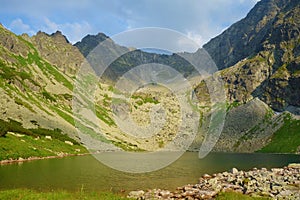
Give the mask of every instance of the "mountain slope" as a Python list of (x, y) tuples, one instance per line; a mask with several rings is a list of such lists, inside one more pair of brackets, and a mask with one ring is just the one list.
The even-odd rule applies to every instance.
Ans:
[(297, 1), (289, 0), (263, 0), (258, 2), (245, 18), (236, 23), (231, 26), (221, 34), (213, 39), (203, 46), (203, 47), (211, 56), (220, 70), (231, 66), (235, 64), (239, 61), (251, 55), (258, 53), (262, 49), (267, 37), (270, 33), (276, 16), (286, 8), (293, 6)]
[(58, 31), (50, 35), (39, 31), (38, 33), (31, 38), (27, 37), (28, 41), (32, 43), (35, 47), (39, 53), (39, 55), (55, 66), (61, 71), (65, 74), (71, 75), (75, 75), (82, 62), (84, 58), (77, 48), (72, 45), (60, 31)]
[[(0, 118), (8, 122), (12, 120), (19, 122), (27, 129), (47, 128), (53, 130), (58, 129), (76, 139), (80, 137), (82, 142), (92, 144), (91, 149), (98, 150), (96, 141), (100, 141), (104, 149), (115, 150), (122, 149), (135, 151), (148, 150), (152, 151), (162, 147), (174, 138), (180, 119), (180, 109), (178, 99), (188, 96), (190, 91), (181, 90), (179, 96), (175, 97), (172, 93), (154, 84), (148, 87), (141, 87), (133, 94), (123, 93), (106, 82), (99, 82), (99, 73), (93, 64), (96, 75), (87, 70), (79, 76), (77, 73), (86, 57), (91, 55), (90, 63), (104, 64), (94, 56), (92, 50), (107, 38), (107, 42), (102, 50), (107, 56), (122, 55), (111, 63), (103, 75), (105, 79), (115, 81), (135, 67), (143, 64), (156, 63), (171, 66), (186, 77), (195, 76), (195, 69), (184, 58), (193, 60), (193, 64), (204, 66), (214, 64), (207, 58), (205, 50), (200, 49), (194, 53), (163, 55), (135, 50), (128, 52), (129, 48), (120, 46), (103, 34), (85, 37), (73, 47), (59, 31), (51, 35), (40, 32), (31, 38), (27, 35), (18, 36), (0, 26), (0, 103), (1, 109)], [(286, 113), (276, 115), (270, 108), (279, 111), (289, 111), (300, 114), (300, 67), (300, 2), (289, 0), (261, 0), (251, 11), (246, 18), (235, 24), (223, 33), (204, 46), (221, 69), (218, 73), (224, 82), (227, 98), (227, 118), (223, 132), (214, 151), (234, 151), (251, 152), (259, 150), (267, 145), (266, 151), (274, 150), (280, 137), (283, 141), (285, 132), (280, 127), (297, 126), (298, 120), (286, 121)], [(196, 110), (200, 111), (202, 128), (192, 149), (199, 149), (211, 116), (211, 108), (204, 80), (193, 90), (200, 101), (197, 106), (193, 105), (193, 112), (182, 114), (188, 118), (188, 123), (182, 129), (188, 135), (192, 127), (196, 125), (192, 121)], [(133, 130), (129, 120), (128, 114), (132, 115), (132, 120), (143, 126), (147, 126), (152, 121), (149, 115), (152, 107), (156, 108), (160, 105), (167, 110), (156, 109), (152, 112), (157, 114), (157, 128), (163, 123), (162, 112), (168, 118), (159, 133), (149, 138), (137, 138), (124, 132), (122, 128)], [(291, 149), (298, 152), (300, 144), (297, 140)], [(181, 145), (185, 142), (182, 138), (174, 142)], [(119, 127), (120, 118), (124, 120), (123, 128)], [(136, 129), (140, 134), (145, 132), (141, 129)], [(295, 134), (289, 138), (297, 138)], [(296, 127), (288, 130), (298, 130)]]
[[(290, 109), (294, 110), (300, 106), (299, 73), (299, 67), (300, 59), (299, 55), (300, 41), (300, 1), (288, 1), (262, 0), (253, 8), (246, 18), (235, 24), (219, 36), (213, 39), (207, 44), (203, 46), (211, 55), (220, 68), (228, 68), (221, 71), (222, 76), (224, 81), (227, 86), (228, 101), (246, 102), (254, 97), (258, 97), (274, 109), (280, 111)], [(229, 43), (223, 45), (226, 41)]]
[[(111, 55), (117, 55), (115, 60), (108, 66), (107, 70), (103, 74), (103, 78), (115, 81), (125, 73), (131, 69), (137, 66), (145, 64), (154, 63), (161, 64), (172, 67), (177, 70), (186, 77), (187, 77), (196, 72), (193, 66), (179, 54), (165, 55), (153, 53), (146, 52), (136, 49), (131, 49), (118, 45), (107, 36), (102, 33), (95, 35), (88, 35), (79, 42), (78, 41), (75, 45), (86, 58), (91, 52), (96, 54), (102, 52), (100, 53), (105, 53), (108, 57)], [(95, 48), (100, 44), (102, 45), (100, 49)], [(100, 59), (98, 64), (102, 62)]]
[[(275, 111), (289, 111), (297, 115), (300, 113), (300, 91), (299, 87), (300, 81), (300, 58), (299, 54), (300, 42), (300, 1), (288, 1), (262, 0), (253, 8), (246, 18), (235, 24), (219, 36), (209, 42), (204, 48), (210, 52), (212, 57), (222, 70), (216, 73), (224, 80), (227, 99), (229, 105), (244, 105), (251, 104), (254, 98), (258, 98)], [(265, 145), (273, 141), (272, 137), (279, 134), (285, 145), (284, 138), (288, 140), (288, 136), (284, 137), (282, 133), (278, 132), (280, 127), (287, 127), (290, 122), (284, 119), (287, 114), (283, 113), (278, 115), (270, 115), (271, 117), (261, 123), (253, 124), (243, 131), (239, 125), (234, 131), (226, 131), (226, 124), (219, 142), (216, 147), (217, 151), (251, 151), (260, 149), (262, 144)], [(195, 90), (198, 97), (201, 101), (210, 101), (204, 95), (207, 91), (204, 81), (197, 86)], [(248, 122), (247, 114), (243, 118), (239, 119), (234, 117), (235, 121), (230, 126), (237, 124)], [(257, 115), (258, 119), (264, 119), (264, 115)], [(296, 145), (300, 146), (300, 141), (294, 140)], [(265, 24), (259, 21), (265, 19)], [(296, 118), (294, 124), (299, 124)], [(262, 110), (257, 107), (253, 110)], [(242, 37), (244, 30), (246, 35)], [(230, 120), (225, 122), (229, 124)]]
[[(161, 143), (174, 136), (168, 133), (177, 125), (171, 119), (168, 129), (164, 129), (166, 133), (160, 138), (153, 137), (147, 142), (142, 142), (137, 138), (124, 134), (122, 130), (116, 125), (115, 118), (112, 108), (112, 95), (119, 97), (115, 100), (121, 103), (121, 108), (128, 108), (127, 104), (122, 105), (126, 98), (125, 94), (115, 91), (113, 87), (104, 83), (99, 83), (98, 77), (94, 74), (89, 72), (82, 74), (82, 76), (74, 76), (79, 69), (74, 67), (78, 61), (72, 60), (72, 56), (78, 54), (78, 49), (70, 44), (59, 31), (51, 35), (40, 32), (31, 38), (25, 35), (18, 36), (1, 26), (0, 31), (1, 38), (0, 45), (0, 101), (1, 109), (0, 118), (9, 123), (10, 120), (20, 122), (22, 127), (26, 129), (34, 129), (41, 128), (53, 130), (62, 130), (62, 133), (67, 134), (73, 138), (78, 139), (85, 144), (97, 142), (101, 141), (101, 145), (89, 146), (92, 150), (119, 150), (120, 148), (128, 150), (140, 150), (158, 148)], [(158, 103), (142, 93), (136, 94), (135, 98), (131, 103), (137, 116), (145, 114), (142, 110)], [(166, 108), (173, 105), (173, 100), (165, 103)], [(97, 86), (97, 90), (92, 92), (88, 89), (92, 86), (93, 87)], [(171, 107), (167, 113), (175, 112)], [(2, 130), (6, 133), (13, 130)], [(79, 105), (76, 108), (72, 107), (74, 104)], [(21, 131), (29, 134), (31, 132)], [(60, 59), (54, 59), (55, 56)], [(83, 59), (82, 55), (79, 59)]]

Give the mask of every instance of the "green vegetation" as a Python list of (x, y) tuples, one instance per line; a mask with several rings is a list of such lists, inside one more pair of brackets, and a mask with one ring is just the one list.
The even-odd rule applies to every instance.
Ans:
[(109, 107), (111, 104), (112, 98), (107, 95), (109, 94), (104, 94), (103, 97), (104, 97), (103, 101), (103, 105), (106, 107)]
[(237, 101), (235, 101), (231, 103), (227, 102), (226, 105), (226, 112), (227, 112), (234, 108), (239, 106), (240, 104), (241, 106), (241, 103)]
[(63, 191), (39, 192), (33, 190), (23, 189), (16, 189), (12, 190), (8, 190), (0, 191), (0, 199), (5, 200), (14, 200), (18, 199), (27, 200), (34, 200), (38, 199), (49, 200), (100, 200), (98, 199), (105, 200), (128, 200), (130, 199), (112, 193), (104, 192), (98, 193), (100, 192), (83, 192), (85, 191), (73, 192), (74, 193)]
[(46, 91), (43, 91), (42, 94), (44, 98), (51, 101), (52, 102), (56, 102), (56, 99)]
[(289, 73), (288, 72), (287, 68), (287, 64), (286, 63), (284, 64), (280, 67), (278, 69), (272, 76), (271, 78), (279, 78), (279, 79), (285, 76), (285, 74)]
[(37, 137), (42, 136), (51, 136), (51, 137), (61, 141), (63, 142), (67, 140), (67, 141), (71, 141), (73, 143), (78, 145), (79, 143), (65, 134), (64, 135), (60, 129), (49, 130), (51, 129), (46, 129), (38, 127), (37, 129), (27, 129), (23, 127), (21, 123), (11, 119), (8, 122), (0, 119), (0, 127), (2, 131), (2, 136), (4, 136), (8, 133), (6, 132), (13, 132), (23, 134), (29, 136)]
[(19, 134), (16, 135), (7, 133), (5, 137), (0, 137), (0, 160), (16, 159), (23, 158), (38, 157), (55, 156), (65, 154), (70, 154), (87, 153), (87, 150), (83, 147), (79, 145), (71, 145), (61, 141), (57, 139), (47, 139), (44, 137), (37, 137), (37, 138), (30, 136)]
[(216, 199), (217, 200), (267, 200), (270, 198), (262, 197), (253, 197), (246, 195), (234, 192), (225, 192), (218, 194), (218, 195)]
[(266, 123), (270, 123), (271, 118), (274, 116), (274, 111), (273, 110), (269, 108), (268, 110), (267, 108), (267, 111), (264, 117), (264, 120), (262, 120)]
[[(34, 49), (35, 52), (33, 53), (29, 53), (27, 58), (25, 58), (19, 55), (18, 56), (14, 55), (11, 55), (18, 60), (20, 67), (23, 67), (29, 64), (30, 65), (35, 64), (43, 71), (46, 76), (50, 78), (50, 76), (48, 75), (54, 76), (55, 80), (56, 80), (61, 83), (68, 88), (68, 89), (73, 90), (73, 85), (60, 73), (59, 73), (58, 69), (53, 66), (47, 62), (42, 59), (38, 54), (36, 50)], [(24, 72), (19, 72), (19, 74), (15, 74), (7, 73), (7, 71), (3, 74), (8, 74), (5, 76), (11, 77), (13, 75), (25, 78), (30, 78), (30, 75), (28, 74), (24, 74)]]
[(58, 108), (54, 106), (50, 106), (50, 108), (54, 111), (61, 117), (69, 123), (74, 126), (75, 124), (74, 122), (74, 118), (65, 112)]
[[(13, 159), (18, 159), (19, 157), (26, 158), (37, 156), (35, 157), (55, 156), (61, 154), (71, 154), (86, 153), (87, 151), (84, 147), (80, 146), (78, 142), (66, 135), (62, 133), (62, 131), (58, 129), (51, 130), (38, 127), (37, 129), (27, 129), (21, 126), (23, 125), (17, 121), (11, 120), (8, 122), (0, 120), (0, 160)], [(73, 145), (67, 144), (66, 145), (65, 141), (69, 141), (73, 143)], [(50, 139), (46, 139), (47, 135)], [(12, 132), (11, 135), (7, 133)]]
[(54, 76), (55, 80), (56, 80), (61, 83), (65, 86), (72, 91), (73, 90), (73, 86), (71, 82), (70, 82), (60, 73), (59, 73), (58, 69), (53, 66), (47, 62), (43, 60), (39, 57), (37, 53), (33, 54), (28, 54), (28, 58), (29, 60), (32, 59), (43, 71), (48, 73)]
[(21, 100), (20, 98), (16, 97), (14, 100), (16, 104), (20, 105), (25, 107), (32, 112), (35, 112), (31, 106), (27, 103)]
[(257, 152), (272, 153), (295, 153), (300, 145), (300, 120), (296, 120), (292, 118), (290, 114), (286, 114), (284, 118), (284, 123), (282, 127), (277, 131), (274, 134), (271, 139), (270, 143), (260, 150)]
[(145, 95), (141, 96), (137, 95), (132, 95), (132, 98), (138, 101), (135, 102), (140, 106), (143, 104), (148, 103), (158, 104), (159, 102), (156, 98), (152, 97), (149, 95)]
[(114, 126), (116, 125), (114, 121), (109, 115), (107, 110), (99, 105), (95, 105), (95, 112), (97, 117), (104, 122), (110, 126)]
[(78, 121), (76, 121), (76, 128), (78, 128), (82, 133), (90, 135), (92, 138), (97, 139), (102, 142), (109, 143), (109, 142), (105, 137), (100, 134), (98, 134), (91, 128), (87, 126), (82, 124)]
[(8, 67), (6, 64), (1, 61), (0, 62), (0, 77), (7, 80), (19, 79), (24, 80), (28, 79), (29, 80), (35, 84), (36, 84), (34, 80), (31, 79), (31, 75), (28, 73), (24, 71), (19, 72), (16, 68), (12, 67)]

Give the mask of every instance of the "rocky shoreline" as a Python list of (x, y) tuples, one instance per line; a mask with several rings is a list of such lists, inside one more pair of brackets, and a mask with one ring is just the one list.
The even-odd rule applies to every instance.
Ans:
[(267, 197), (273, 199), (300, 199), (300, 164), (291, 164), (282, 168), (272, 168), (270, 171), (265, 168), (259, 169), (255, 168), (249, 171), (240, 171), (234, 167), (230, 172), (226, 172), (210, 175), (206, 174), (202, 176), (197, 184), (193, 185), (186, 185), (178, 188), (174, 191), (156, 189), (145, 191), (133, 191), (128, 194), (128, 197), (140, 200), (161, 199), (169, 200), (204, 199), (213, 199), (221, 192), (235, 192), (252, 196), (256, 196)]

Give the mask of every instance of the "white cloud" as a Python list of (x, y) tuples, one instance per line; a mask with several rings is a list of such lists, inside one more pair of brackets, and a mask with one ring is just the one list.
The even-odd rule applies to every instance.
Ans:
[(151, 0), (129, 0), (125, 2), (121, 0), (111, 0), (108, 2), (104, 0), (93, 0), (75, 1), (71, 0), (59, 1), (42, 0), (44, 1), (27, 0), (21, 7), (18, 0), (3, 0), (0, 10), (2, 14), (2, 20), (0, 15), (0, 21), (6, 25), (10, 24), (9, 19), (19, 18), (26, 22), (30, 27), (19, 20), (19, 25), (15, 22), (13, 31), (17, 33), (25, 32), (29, 32), (41, 30), (50, 33), (60, 30), (68, 37), (69, 41), (73, 43), (79, 40), (87, 34), (93, 34), (101, 32), (111, 36), (127, 30), (146, 27), (160, 27), (175, 30), (187, 35), (197, 43), (202, 45), (218, 34), (225, 28), (245, 16), (258, 0), (191, 0), (187, 1), (179, 0)]
[(84, 21), (85, 22), (78, 23), (80, 22), (68, 23), (61, 23), (63, 24), (56, 23), (52, 21), (47, 18), (45, 18), (44, 21), (45, 22), (43, 26), (41, 27), (41, 31), (47, 32), (48, 33), (52, 33), (57, 31), (58, 30), (62, 31), (63, 34), (67, 36), (68, 40), (72, 43), (74, 43), (81, 40), (83, 37), (92, 32), (93, 32), (93, 29), (89, 23)]
[(24, 23), (21, 18), (20, 20), (19, 18), (14, 20), (13, 20), (8, 27), (10, 30), (17, 34), (28, 33), (29, 35), (33, 35), (34, 33), (34, 32), (29, 25)]
[(203, 42), (203, 37), (199, 34), (196, 33), (192, 31), (187, 31), (187, 37), (194, 41), (195, 43), (201, 47), (202, 47), (202, 46), (205, 42), (204, 40)]

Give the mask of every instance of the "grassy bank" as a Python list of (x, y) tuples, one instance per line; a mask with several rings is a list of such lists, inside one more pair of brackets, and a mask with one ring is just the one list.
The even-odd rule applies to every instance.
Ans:
[(4, 137), (0, 137), (0, 160), (7, 160), (11, 159), (15, 160), (20, 158), (25, 159), (32, 157), (41, 157), (56, 156), (60, 156), (64, 155), (71, 154), (87, 153), (87, 150), (83, 147), (79, 145), (71, 145), (56, 139), (46, 139), (45, 137), (41, 138), (35, 138), (31, 136), (23, 135), (18, 135), (8, 134)]
[(27, 200), (79, 200), (128, 200), (130, 199), (111, 193), (88, 192), (75, 192), (73, 193), (64, 191), (44, 192), (38, 192), (33, 190), (23, 189), (16, 189), (14, 190), (8, 190), (0, 191), (0, 199), (3, 200), (20, 200), (18, 199)]
[(27, 129), (22, 127), (22, 124), (12, 120), (7, 122), (0, 119), (0, 131), (2, 136), (0, 136), (0, 161), (7, 160), (20, 160), (35, 157), (63, 156), (72, 154), (72, 155), (88, 153), (88, 151), (81, 145), (78, 142), (64, 134), (58, 129), (52, 130), (40, 128), (32, 129)]
[[(78, 200), (129, 200), (133, 200), (116, 194), (104, 192), (86, 192), (82, 191), (73, 193), (64, 191), (44, 192), (38, 192), (33, 190), (23, 189), (15, 189), (13, 190), (8, 190), (0, 191), (0, 199), (5, 200), (15, 200), (19, 199), (26, 200), (37, 200), (35, 199), (42, 200)], [(256, 197), (252, 197), (245, 195), (233, 192), (225, 192), (227, 193), (222, 193), (217, 196), (216, 200), (266, 200), (269, 198)]]

